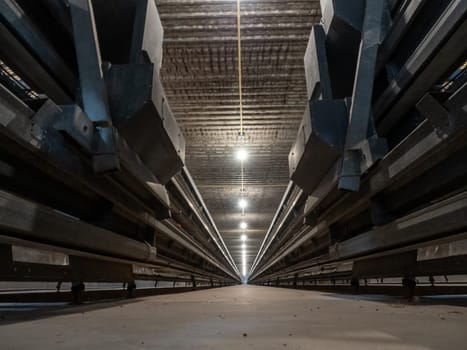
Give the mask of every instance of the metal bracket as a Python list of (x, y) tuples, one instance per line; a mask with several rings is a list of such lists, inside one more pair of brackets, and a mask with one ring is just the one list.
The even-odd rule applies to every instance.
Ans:
[(449, 130), (452, 123), (449, 113), (442, 104), (437, 101), (432, 95), (428, 93), (417, 103), (416, 107), (419, 112), (432, 124), (437, 133), (441, 136), (449, 134)]
[(455, 131), (465, 128), (467, 125), (466, 118), (467, 112), (467, 108), (465, 104), (465, 99), (467, 91), (467, 83), (458, 92), (449, 99), (444, 106), (429, 93), (424, 96), (416, 105), (417, 110), (432, 124), (437, 133), (441, 137), (447, 137)]
[(96, 151), (94, 146), (92, 145), (96, 143), (95, 138), (100, 136), (92, 122), (81, 109), (76, 105), (69, 105), (65, 106), (60, 106), (63, 112), (55, 116), (52, 123), (54, 129), (65, 133), (81, 146), (87, 153), (91, 154)]
[[(118, 152), (113, 152), (102, 138), (102, 134), (99, 126), (88, 118), (87, 114), (78, 105), (57, 106), (48, 100), (44, 105), (34, 116), (31, 131), (36, 141), (42, 147), (59, 149), (61, 143), (57, 141), (55, 145), (51, 145), (50, 133), (54, 131), (63, 133), (72, 140), (87, 154), (92, 156), (94, 172), (103, 172), (101, 171), (96, 171), (96, 165), (103, 165), (105, 161), (110, 166), (114, 156), (118, 156)], [(116, 130), (112, 126), (111, 129), (114, 134), (112, 137), (115, 141), (117, 139)], [(102, 166), (97, 169), (103, 170)]]

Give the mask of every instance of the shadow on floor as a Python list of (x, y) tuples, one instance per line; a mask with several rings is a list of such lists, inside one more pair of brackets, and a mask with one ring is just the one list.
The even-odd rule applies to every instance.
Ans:
[(345, 294), (323, 293), (321, 294), (336, 298), (350, 300), (357, 300), (372, 301), (389, 304), (396, 304), (416, 306), (431, 305), (445, 305), (467, 307), (467, 295), (445, 295), (423, 296), (417, 296), (411, 299), (404, 297), (383, 295), (361, 294)]
[(117, 306), (121, 306), (136, 302), (140, 299), (130, 299), (126, 298), (122, 299), (107, 301), (96, 301), (88, 302), (78, 305), (74, 305), (67, 303), (60, 302), (50, 303), (0, 303), (0, 326), (3, 325), (36, 320), (56, 316), (88, 312)]

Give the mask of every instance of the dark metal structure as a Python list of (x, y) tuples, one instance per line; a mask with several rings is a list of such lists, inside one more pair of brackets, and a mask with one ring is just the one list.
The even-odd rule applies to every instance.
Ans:
[[(360, 292), (380, 285), (390, 292), (395, 283), (414, 294), (464, 290), (467, 256), (467, 164), (466, 29), (467, 3), (462, 0), (321, 0), (245, 0), (241, 2), (244, 130), (245, 138), (238, 139), (238, 68), (236, 2), (212, 0), (0, 0), (0, 281), (30, 281), (71, 282), (71, 297), (81, 298), (89, 282), (125, 282), (126, 293), (134, 294), (135, 281), (167, 281), (201, 288), (240, 283), (241, 233), (248, 235), (246, 259), (252, 284), (326, 289), (335, 286)], [(233, 154), (240, 145), (250, 153), (243, 180)], [(242, 217), (236, 201), (246, 195), (249, 208)], [(239, 228), (240, 219), (248, 222), (248, 229)], [(244, 181), (245, 193), (239, 191)]]
[[(106, 1), (73, 0), (69, 1), (0, 1), (2, 83), (0, 90), (1, 185), (0, 215), (1, 279), (13, 281), (43, 281), (72, 282), (72, 292), (77, 296), (84, 290), (86, 282), (125, 282), (130, 290), (134, 288), (136, 280), (189, 280), (192, 285), (223, 285), (239, 282), (238, 271), (184, 164), (185, 154), (185, 141), (172, 113), (159, 74), (162, 57), (163, 31), (154, 1), (114, 2), (110, 9)], [(119, 43), (115, 45), (108, 21), (118, 25), (121, 32)], [(109, 11), (116, 16), (109, 19)]]
[[(408, 288), (412, 292), (418, 284), (420, 293), (434, 293), (436, 285), (462, 285), (466, 271), (466, 233), (467, 225), (466, 188), (467, 182), (466, 91), (467, 46), (465, 41), (467, 5), (465, 1), (330, 1), (322, 1), (323, 15), (322, 24), (313, 27), (305, 58), (309, 103), (289, 158), (292, 183), (287, 190), (275, 218), (252, 267), (250, 279), (255, 283), (322, 289), (340, 286), (362, 291), (380, 285), (387, 293), (394, 284)], [(342, 59), (345, 52), (349, 59)]]

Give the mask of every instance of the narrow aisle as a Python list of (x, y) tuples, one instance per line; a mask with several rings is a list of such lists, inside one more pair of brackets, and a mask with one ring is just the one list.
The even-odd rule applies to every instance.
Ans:
[(433, 305), (405, 305), (394, 299), (379, 297), (372, 298), (326, 294), (315, 292), (252, 286), (237, 286), (180, 294), (157, 296), (133, 301), (67, 308), (63, 313), (39, 318), (12, 322), (2, 316), (0, 320), (0, 349), (19, 349), (130, 349), (335, 349), (463, 349), (467, 340), (467, 309), (459, 306)]

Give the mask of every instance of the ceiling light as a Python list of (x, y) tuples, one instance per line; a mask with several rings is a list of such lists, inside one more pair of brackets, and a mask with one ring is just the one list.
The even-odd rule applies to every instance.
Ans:
[(242, 234), (240, 238), (242, 242), (245, 242), (247, 240), (247, 236), (244, 234)]
[(238, 204), (241, 209), (245, 209), (248, 205), (248, 203), (246, 199), (241, 198), (238, 203)]
[(240, 225), (241, 230), (242, 229), (246, 229), (248, 226), (246, 222), (241, 222)]
[(245, 161), (248, 157), (248, 152), (244, 149), (242, 148), (238, 150), (236, 155), (237, 159), (241, 161)]
[(242, 245), (242, 249), (246, 249), (246, 245), (244, 242)]

